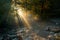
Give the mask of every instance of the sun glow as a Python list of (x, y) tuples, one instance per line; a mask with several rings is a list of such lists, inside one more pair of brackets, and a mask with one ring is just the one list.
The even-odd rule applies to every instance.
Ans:
[(30, 29), (30, 25), (28, 21), (27, 14), (27, 12), (23, 10), (21, 9), (23, 8), (19, 8), (17, 11), (19, 16), (20, 16), (21, 19), (25, 26), (28, 26), (26, 27)]

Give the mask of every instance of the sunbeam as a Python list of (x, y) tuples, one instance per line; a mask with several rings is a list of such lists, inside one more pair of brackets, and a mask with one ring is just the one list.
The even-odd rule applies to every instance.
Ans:
[(19, 16), (20, 16), (21, 19), (25, 26), (27, 26), (28, 29), (32, 28), (31, 27), (28, 20), (27, 16), (27, 12), (25, 11), (21, 8), (20, 7), (17, 11)]

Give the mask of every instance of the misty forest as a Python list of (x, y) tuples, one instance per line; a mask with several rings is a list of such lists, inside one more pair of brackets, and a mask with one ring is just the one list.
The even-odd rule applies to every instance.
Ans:
[(0, 40), (60, 40), (60, 0), (0, 0)]

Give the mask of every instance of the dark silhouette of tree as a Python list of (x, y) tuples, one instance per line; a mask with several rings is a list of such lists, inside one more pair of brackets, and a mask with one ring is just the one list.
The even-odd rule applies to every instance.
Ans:
[[(60, 6), (59, 6), (60, 3), (59, 0), (25, 0), (22, 4), (23, 7), (25, 7), (27, 10), (31, 10), (34, 11), (36, 14), (39, 14), (41, 18), (42, 17), (42, 18), (47, 18), (48, 17), (49, 18), (49, 17), (58, 17), (58, 15), (60, 14), (60, 11), (59, 10), (60, 10)], [(20, 2), (21, 3), (21, 2)], [(21, 4), (20, 5), (21, 5)]]
[(0, 0), (0, 33), (2, 29), (2, 32), (6, 26), (7, 28), (7, 22), (6, 22), (9, 11), (11, 7), (11, 0), (10, 1), (6, 0)]

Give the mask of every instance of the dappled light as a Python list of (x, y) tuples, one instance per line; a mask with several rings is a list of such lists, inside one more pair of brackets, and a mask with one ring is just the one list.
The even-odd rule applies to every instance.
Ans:
[(21, 19), (24, 24), (25, 25), (26, 25), (29, 30), (31, 26), (30, 25), (28, 20), (27, 11), (25, 11), (21, 8), (20, 7), (17, 11), (17, 12)]
[(50, 0), (0, 0), (0, 40), (60, 40), (60, 16), (59, 18), (60, 14), (60, 7), (59, 4), (60, 6), (60, 1), (58, 0), (52, 0), (54, 1)]

